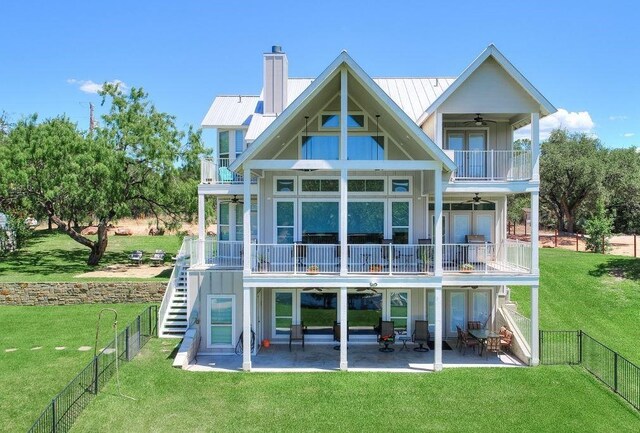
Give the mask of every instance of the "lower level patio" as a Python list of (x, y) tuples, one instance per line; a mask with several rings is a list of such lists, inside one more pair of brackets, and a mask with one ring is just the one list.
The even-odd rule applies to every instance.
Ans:
[[(252, 356), (252, 372), (324, 372), (339, 371), (339, 350), (333, 350), (334, 344), (307, 344), (303, 350), (300, 344), (294, 344), (290, 352), (287, 344), (273, 344), (268, 348), (261, 348), (256, 356)], [(401, 343), (394, 344), (394, 352), (381, 352), (379, 344), (360, 344), (350, 343), (348, 347), (348, 371), (372, 372), (427, 372), (434, 371), (434, 351), (420, 352), (412, 350), (415, 346), (409, 342), (405, 348)], [(443, 342), (443, 368), (478, 367), (517, 367), (525, 365), (517, 358), (509, 353), (490, 354), (481, 356), (469, 349), (463, 356), (455, 347), (455, 340)], [(242, 372), (242, 355), (199, 355), (187, 369), (191, 371)]]

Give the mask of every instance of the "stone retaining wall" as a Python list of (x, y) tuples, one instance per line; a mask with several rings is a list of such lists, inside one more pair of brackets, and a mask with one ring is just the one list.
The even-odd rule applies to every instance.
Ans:
[(27, 283), (0, 283), (0, 305), (21, 305), (25, 306), (40, 305), (63, 305), (101, 303), (161, 303), (166, 287), (167, 282), (93, 282)]

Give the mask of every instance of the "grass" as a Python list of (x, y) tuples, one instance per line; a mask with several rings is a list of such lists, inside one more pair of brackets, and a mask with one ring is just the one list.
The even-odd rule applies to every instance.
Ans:
[[(67, 235), (63, 233), (41, 230), (35, 231), (25, 247), (0, 259), (0, 282), (40, 282), (115, 281), (123, 281), (117, 278), (110, 279), (106, 278), (95, 279), (87, 278), (75, 278), (76, 275), (95, 270), (86, 264), (89, 254), (89, 249), (76, 242)], [(109, 236), (108, 248), (99, 267), (129, 262), (128, 255), (135, 250), (143, 250), (147, 258), (157, 249), (161, 249), (167, 252), (168, 256), (177, 252), (180, 247), (180, 239), (176, 236)], [(140, 281), (166, 281), (170, 276), (170, 272), (164, 272), (159, 276), (152, 279), (140, 279)]]
[[(109, 305), (94, 304), (88, 305), (30, 307), (0, 306), (0, 408), (0, 431), (24, 431), (29, 428), (52, 398), (93, 358), (93, 350), (97, 317), (100, 310), (107, 307), (115, 308), (118, 312), (119, 329), (122, 329), (142, 311), (144, 304), (123, 304)], [(104, 315), (101, 330), (102, 336), (99, 342), (101, 348), (114, 338), (111, 316)], [(91, 350), (82, 352), (77, 350), (81, 346), (92, 346)], [(65, 350), (54, 350), (58, 346), (66, 346)], [(19, 349), (14, 352), (4, 352), (11, 348)], [(38, 350), (30, 350), (39, 346), (43, 347)]]
[(77, 432), (102, 431), (107, 425), (110, 432), (146, 431), (151, 432), (188, 431), (192, 432), (225, 431), (259, 432), (264, 431), (354, 432), (359, 431), (427, 431), (450, 432), (478, 431), (549, 432), (636, 432), (640, 423), (640, 415), (589, 376), (571, 367), (543, 367), (532, 369), (450, 369), (437, 374), (352, 373), (270, 374), (195, 373), (171, 368), (167, 355), (175, 341), (152, 340), (135, 361), (125, 367), (121, 374), (122, 392), (138, 399), (134, 402), (118, 396), (113, 381), (82, 414), (72, 431)]
[[(590, 253), (579, 253), (558, 249), (540, 249), (541, 274), (539, 291), (540, 321), (540, 329), (555, 330), (574, 330), (581, 329), (635, 363), (640, 365), (640, 328), (637, 324), (640, 310), (640, 259)], [(530, 289), (526, 287), (517, 287), (512, 289), (512, 298), (518, 302), (519, 307), (525, 314), (530, 315)]]

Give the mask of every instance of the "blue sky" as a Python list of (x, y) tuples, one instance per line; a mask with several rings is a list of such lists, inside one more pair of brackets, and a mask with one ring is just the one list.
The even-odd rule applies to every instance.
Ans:
[(129, 86), (144, 87), (159, 109), (176, 115), (180, 126), (199, 124), (216, 94), (259, 94), (262, 78), (262, 53), (277, 43), (289, 54), (289, 76), (316, 77), (344, 48), (372, 76), (456, 76), (490, 43), (494, 43), (557, 108), (565, 110), (543, 124), (542, 130), (559, 123), (572, 129), (595, 133), (608, 147), (640, 146), (640, 31), (640, 7), (633, 1), (591, 2), (587, 1), (523, 2), (514, 1), (400, 2), (293, 1), (289, 2), (139, 1), (6, 1), (0, 7), (0, 110), (8, 113), (12, 121), (35, 111), (43, 118), (65, 113), (84, 129), (88, 127), (89, 102), (95, 103), (101, 113), (94, 83), (119, 80)]

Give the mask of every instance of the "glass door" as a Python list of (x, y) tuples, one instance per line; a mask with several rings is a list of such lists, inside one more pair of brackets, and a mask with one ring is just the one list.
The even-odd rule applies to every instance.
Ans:
[(468, 177), (479, 178), (486, 178), (486, 136), (484, 132), (468, 132), (468, 148), (469, 152), (468, 167)]
[(446, 328), (447, 332), (447, 337), (452, 338), (457, 337), (457, 325), (462, 329), (466, 328), (466, 291), (447, 291), (447, 296), (448, 300), (447, 305), (447, 316), (446, 320), (447, 324)]

